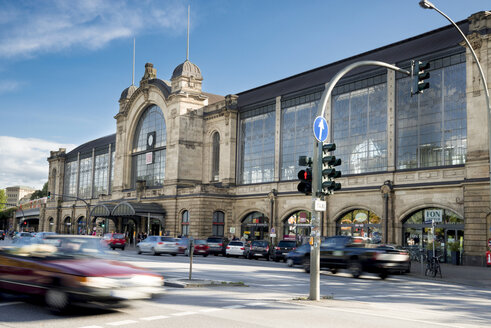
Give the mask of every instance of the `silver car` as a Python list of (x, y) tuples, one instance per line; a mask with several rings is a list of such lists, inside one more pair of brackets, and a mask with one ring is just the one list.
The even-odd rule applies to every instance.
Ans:
[(227, 245), (226, 250), (226, 255), (227, 257), (231, 256), (235, 256), (239, 257), (240, 256), (244, 256), (245, 252), (245, 242), (239, 241), (232, 241)]
[(149, 236), (144, 240), (137, 244), (137, 250), (139, 255), (144, 252), (148, 252), (154, 255), (167, 254), (174, 256), (178, 255), (179, 249), (179, 240), (175, 238), (163, 236)]

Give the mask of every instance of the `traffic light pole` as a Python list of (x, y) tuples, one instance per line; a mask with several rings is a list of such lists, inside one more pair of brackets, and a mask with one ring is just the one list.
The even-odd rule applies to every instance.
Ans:
[[(310, 289), (309, 300), (320, 300), (320, 232), (321, 216), (320, 212), (316, 211), (315, 202), (322, 194), (321, 190), (322, 168), (322, 143), (314, 139), (313, 159), (312, 170), (312, 215), (311, 226), (313, 241), (310, 254)], [(356, 68), (364, 66), (378, 66), (387, 68), (404, 74), (410, 76), (410, 72), (393, 65), (378, 61), (359, 61), (346, 67), (337, 73), (329, 83), (323, 94), (319, 104), (317, 116), (324, 117), (327, 103), (335, 86), (344, 75)]]

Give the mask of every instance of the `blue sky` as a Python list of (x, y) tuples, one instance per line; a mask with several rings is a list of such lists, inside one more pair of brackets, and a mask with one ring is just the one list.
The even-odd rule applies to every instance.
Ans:
[[(47, 178), (49, 151), (64, 147), (69, 150), (80, 144), (115, 132), (115, 115), (119, 108), (118, 100), (122, 91), (131, 84), (132, 72), (133, 37), (136, 37), (136, 54), (135, 85), (142, 78), (145, 63), (153, 62), (158, 78), (169, 80), (175, 67), (186, 59), (187, 4), (191, 4), (190, 60), (199, 66), (203, 75), (203, 91), (223, 95), (237, 93), (450, 24), (435, 11), (420, 9), (417, 0), (366, 0), (322, 1), (260, 0), (236, 1), (216, 0), (174, 1), (154, 0), (136, 1), (0, 0), (0, 188), (15, 185), (25, 185), (40, 188)], [(433, 0), (434, 4), (455, 21), (463, 20), (475, 12), (491, 9), (489, 0)]]

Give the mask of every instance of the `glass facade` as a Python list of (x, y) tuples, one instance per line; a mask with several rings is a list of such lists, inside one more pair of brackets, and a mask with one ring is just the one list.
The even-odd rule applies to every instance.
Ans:
[(165, 162), (166, 154), (165, 150), (166, 144), (166, 127), (164, 117), (161, 109), (155, 105), (151, 105), (143, 114), (137, 126), (135, 136), (133, 147), (133, 187), (138, 180), (146, 180), (146, 187), (158, 187), (163, 185), (165, 174)]
[(109, 194), (108, 188), (109, 170), (109, 153), (99, 155), (95, 156), (94, 174), (94, 178), (93, 197), (96, 198), (101, 194)]
[(78, 197), (84, 199), (91, 198), (91, 190), (92, 182), (91, 184), (92, 170), (92, 158), (85, 158), (80, 160), (80, 167), (79, 186)]
[(218, 181), (219, 179), (219, 174), (220, 154), (220, 136), (218, 132), (213, 133), (212, 142), (212, 181)]
[[(64, 185), (64, 190), (63, 194), (67, 196), (76, 196), (77, 192), (76, 188), (77, 188), (78, 163), (78, 161), (73, 161), (65, 164)], [(70, 198), (65, 199), (70, 201)]]
[(293, 180), (297, 179), (297, 173), (300, 168), (298, 164), (299, 156), (312, 156), (313, 146), (312, 129), (312, 125), (317, 113), (319, 100), (322, 94), (321, 92), (317, 92), (282, 101), (281, 120), (281, 157), (280, 180)]
[(241, 114), (240, 129), (240, 155), (239, 178), (242, 184), (269, 182), (274, 181), (274, 165), (275, 143), (275, 105), (271, 104)]
[(464, 164), (467, 146), (466, 115), (466, 82), (465, 53), (451, 56), (429, 62), (431, 66), (429, 82), (431, 87), (418, 96), (408, 97), (411, 82), (410, 78), (402, 78), (397, 81), (397, 157), (396, 161), (397, 169), (408, 169), (452, 165)]
[[(341, 171), (345, 174), (357, 174), (387, 170), (387, 83), (382, 83), (344, 93), (334, 95), (332, 99), (332, 142), (336, 143), (336, 149), (335, 156), (342, 159)], [(380, 82), (386, 79), (385, 75), (376, 79), (365, 80), (365, 84)], [(340, 87), (335, 93), (340, 92), (344, 87)]]

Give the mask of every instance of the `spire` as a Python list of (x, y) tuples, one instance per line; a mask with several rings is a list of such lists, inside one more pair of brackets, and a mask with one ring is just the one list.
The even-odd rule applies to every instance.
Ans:
[(135, 69), (135, 46), (136, 40), (135, 42), (135, 37), (134, 37), (133, 54), (133, 61), (132, 78), (132, 84), (130, 85), (134, 85), (134, 81)]
[(186, 57), (187, 62), (189, 59), (189, 34), (190, 18), (190, 5), (188, 5), (188, 11), (187, 28), (187, 42)]

